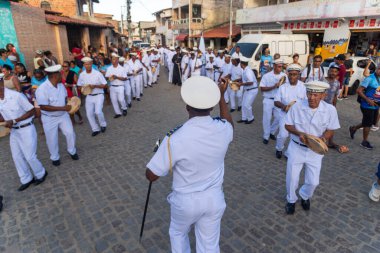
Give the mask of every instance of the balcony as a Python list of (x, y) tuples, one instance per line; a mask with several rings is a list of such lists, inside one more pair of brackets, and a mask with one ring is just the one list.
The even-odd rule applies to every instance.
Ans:
[[(173, 30), (177, 30), (188, 29), (189, 27), (189, 18), (186, 18), (184, 19), (173, 20), (172, 23), (172, 28)], [(201, 18), (193, 18), (191, 24), (191, 29), (194, 30), (201, 30), (202, 28), (202, 22), (203, 22)]]
[(168, 32), (167, 26), (163, 26), (165, 25), (161, 26), (157, 26), (156, 31), (157, 34), (166, 34), (167, 30)]

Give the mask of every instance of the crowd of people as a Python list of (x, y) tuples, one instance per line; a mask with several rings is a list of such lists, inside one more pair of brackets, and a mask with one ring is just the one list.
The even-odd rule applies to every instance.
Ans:
[[(110, 46), (109, 59), (103, 49), (97, 50), (90, 46), (85, 54), (79, 46), (72, 48), (72, 59), (60, 63), (50, 51), (36, 50), (34, 70), (29, 72), (10, 43), (5, 49), (0, 49), (2, 73), (0, 77), (0, 123), (11, 129), (10, 136), (11, 151), (21, 184), (18, 190), (23, 191), (31, 185), (43, 183), (48, 173), (37, 157), (37, 135), (33, 121), (35, 117), (41, 123), (53, 166), (60, 166), (58, 135), (59, 129), (66, 138), (67, 150), (73, 160), (79, 159), (76, 149), (76, 137), (73, 124), (83, 124), (83, 117), (79, 110), (71, 114), (73, 106), (70, 102), (74, 96), (85, 99), (85, 112), (94, 137), (106, 131), (107, 121), (102, 110), (105, 100), (112, 104), (115, 118), (126, 117), (133, 104), (142, 100), (144, 89), (158, 84), (160, 72), (167, 70), (169, 83), (181, 86), (181, 95), (187, 106), (190, 118), (183, 126), (173, 131), (163, 140), (169, 143), (161, 146), (148, 165), (147, 178), (152, 182), (172, 170), (174, 174), (173, 191), (178, 194), (170, 199), (171, 204), (183, 203), (180, 199), (195, 191), (201, 196), (218, 197), (213, 210), (203, 221), (198, 211), (185, 214), (186, 224), (181, 217), (181, 210), (172, 210), (172, 220), (170, 231), (173, 252), (184, 252), (189, 248), (187, 235), (190, 225), (199, 222), (198, 237), (202, 239), (200, 246), (213, 249), (209, 252), (217, 252), (219, 237), (220, 223), (225, 207), (221, 186), (223, 181), (224, 158), (229, 144), (232, 140), (233, 124), (230, 113), (241, 112), (241, 118), (236, 123), (249, 125), (255, 121), (252, 106), (260, 90), (263, 97), (263, 144), (267, 145), (271, 141), (276, 141), (274, 153), (278, 159), (287, 158), (286, 184), (287, 195), (286, 214), (294, 214), (300, 172), (305, 167), (305, 182), (299, 191), (302, 208), (306, 211), (310, 209), (310, 201), (318, 184), (323, 155), (316, 153), (308, 147), (308, 135), (314, 135), (331, 148), (343, 153), (349, 152), (348, 147), (334, 143), (334, 131), (340, 128), (336, 105), (339, 97), (345, 98), (347, 94), (343, 88), (352, 71), (347, 64), (348, 55), (337, 55), (326, 73), (321, 66), (322, 57), (315, 54), (311, 64), (304, 67), (298, 62), (299, 55), (295, 54), (292, 63), (286, 65), (279, 55), (271, 56), (269, 48), (264, 50), (258, 78), (249, 66), (250, 59), (243, 55), (237, 46), (231, 56), (227, 50), (214, 50), (210, 46), (205, 53), (198, 48), (163, 47), (159, 45), (143, 50), (135, 47), (128, 51)], [(379, 82), (380, 64), (374, 73), (367, 76), (357, 91), (363, 117), (361, 124), (350, 127), (351, 139), (359, 128), (363, 128), (363, 139), (361, 146), (369, 150), (373, 148), (368, 139), (370, 129), (377, 130), (380, 88)], [(379, 181), (374, 183), (369, 195), (372, 200), (380, 201), (380, 168), (379, 164)], [(221, 119), (210, 119), (210, 110), (219, 103)], [(219, 147), (205, 141), (200, 143), (196, 140), (204, 140), (214, 137), (213, 143), (220, 143)], [(189, 210), (195, 210), (197, 201), (186, 203)], [(221, 135), (211, 135), (216, 127)], [(198, 171), (205, 166), (200, 161), (209, 165), (203, 172)], [(289, 145), (285, 152), (285, 142), (289, 138)]]

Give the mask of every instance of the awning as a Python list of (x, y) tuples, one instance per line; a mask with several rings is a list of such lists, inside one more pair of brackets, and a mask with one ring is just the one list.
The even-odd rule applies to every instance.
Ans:
[[(204, 38), (229, 38), (230, 30), (230, 24), (226, 25), (212, 29), (209, 30), (204, 32), (203, 35)], [(232, 37), (236, 37), (237, 35), (241, 34), (241, 27), (233, 24), (232, 27)], [(202, 34), (198, 34), (198, 35), (191, 36), (195, 38), (200, 38)]]
[(188, 35), (186, 34), (179, 34), (176, 38), (177, 41), (185, 41), (188, 37)]
[(114, 28), (113, 25), (112, 25), (107, 22), (107, 24), (97, 23), (86, 20), (72, 18), (64, 16), (60, 16), (48, 14), (45, 14), (46, 21), (50, 23), (57, 24), (76, 25), (83, 26), (87, 26), (103, 28)]

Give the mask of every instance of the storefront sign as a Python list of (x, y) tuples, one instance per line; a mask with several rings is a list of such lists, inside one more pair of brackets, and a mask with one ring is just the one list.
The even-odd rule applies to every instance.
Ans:
[(321, 52), (323, 59), (334, 57), (335, 55), (340, 54), (346, 53), (348, 48), (349, 40), (351, 34), (348, 25), (345, 25), (338, 28), (339, 29), (333, 28), (329, 28), (325, 30), (323, 40), (322, 52)]

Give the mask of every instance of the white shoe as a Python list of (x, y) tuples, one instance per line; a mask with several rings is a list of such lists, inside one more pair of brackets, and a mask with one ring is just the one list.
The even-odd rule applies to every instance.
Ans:
[(375, 188), (374, 184), (372, 186), (371, 191), (369, 193), (369, 198), (373, 201), (378, 202), (380, 199), (380, 190)]
[(370, 130), (373, 131), (378, 131), (379, 129), (379, 127), (374, 125), (373, 125)]

